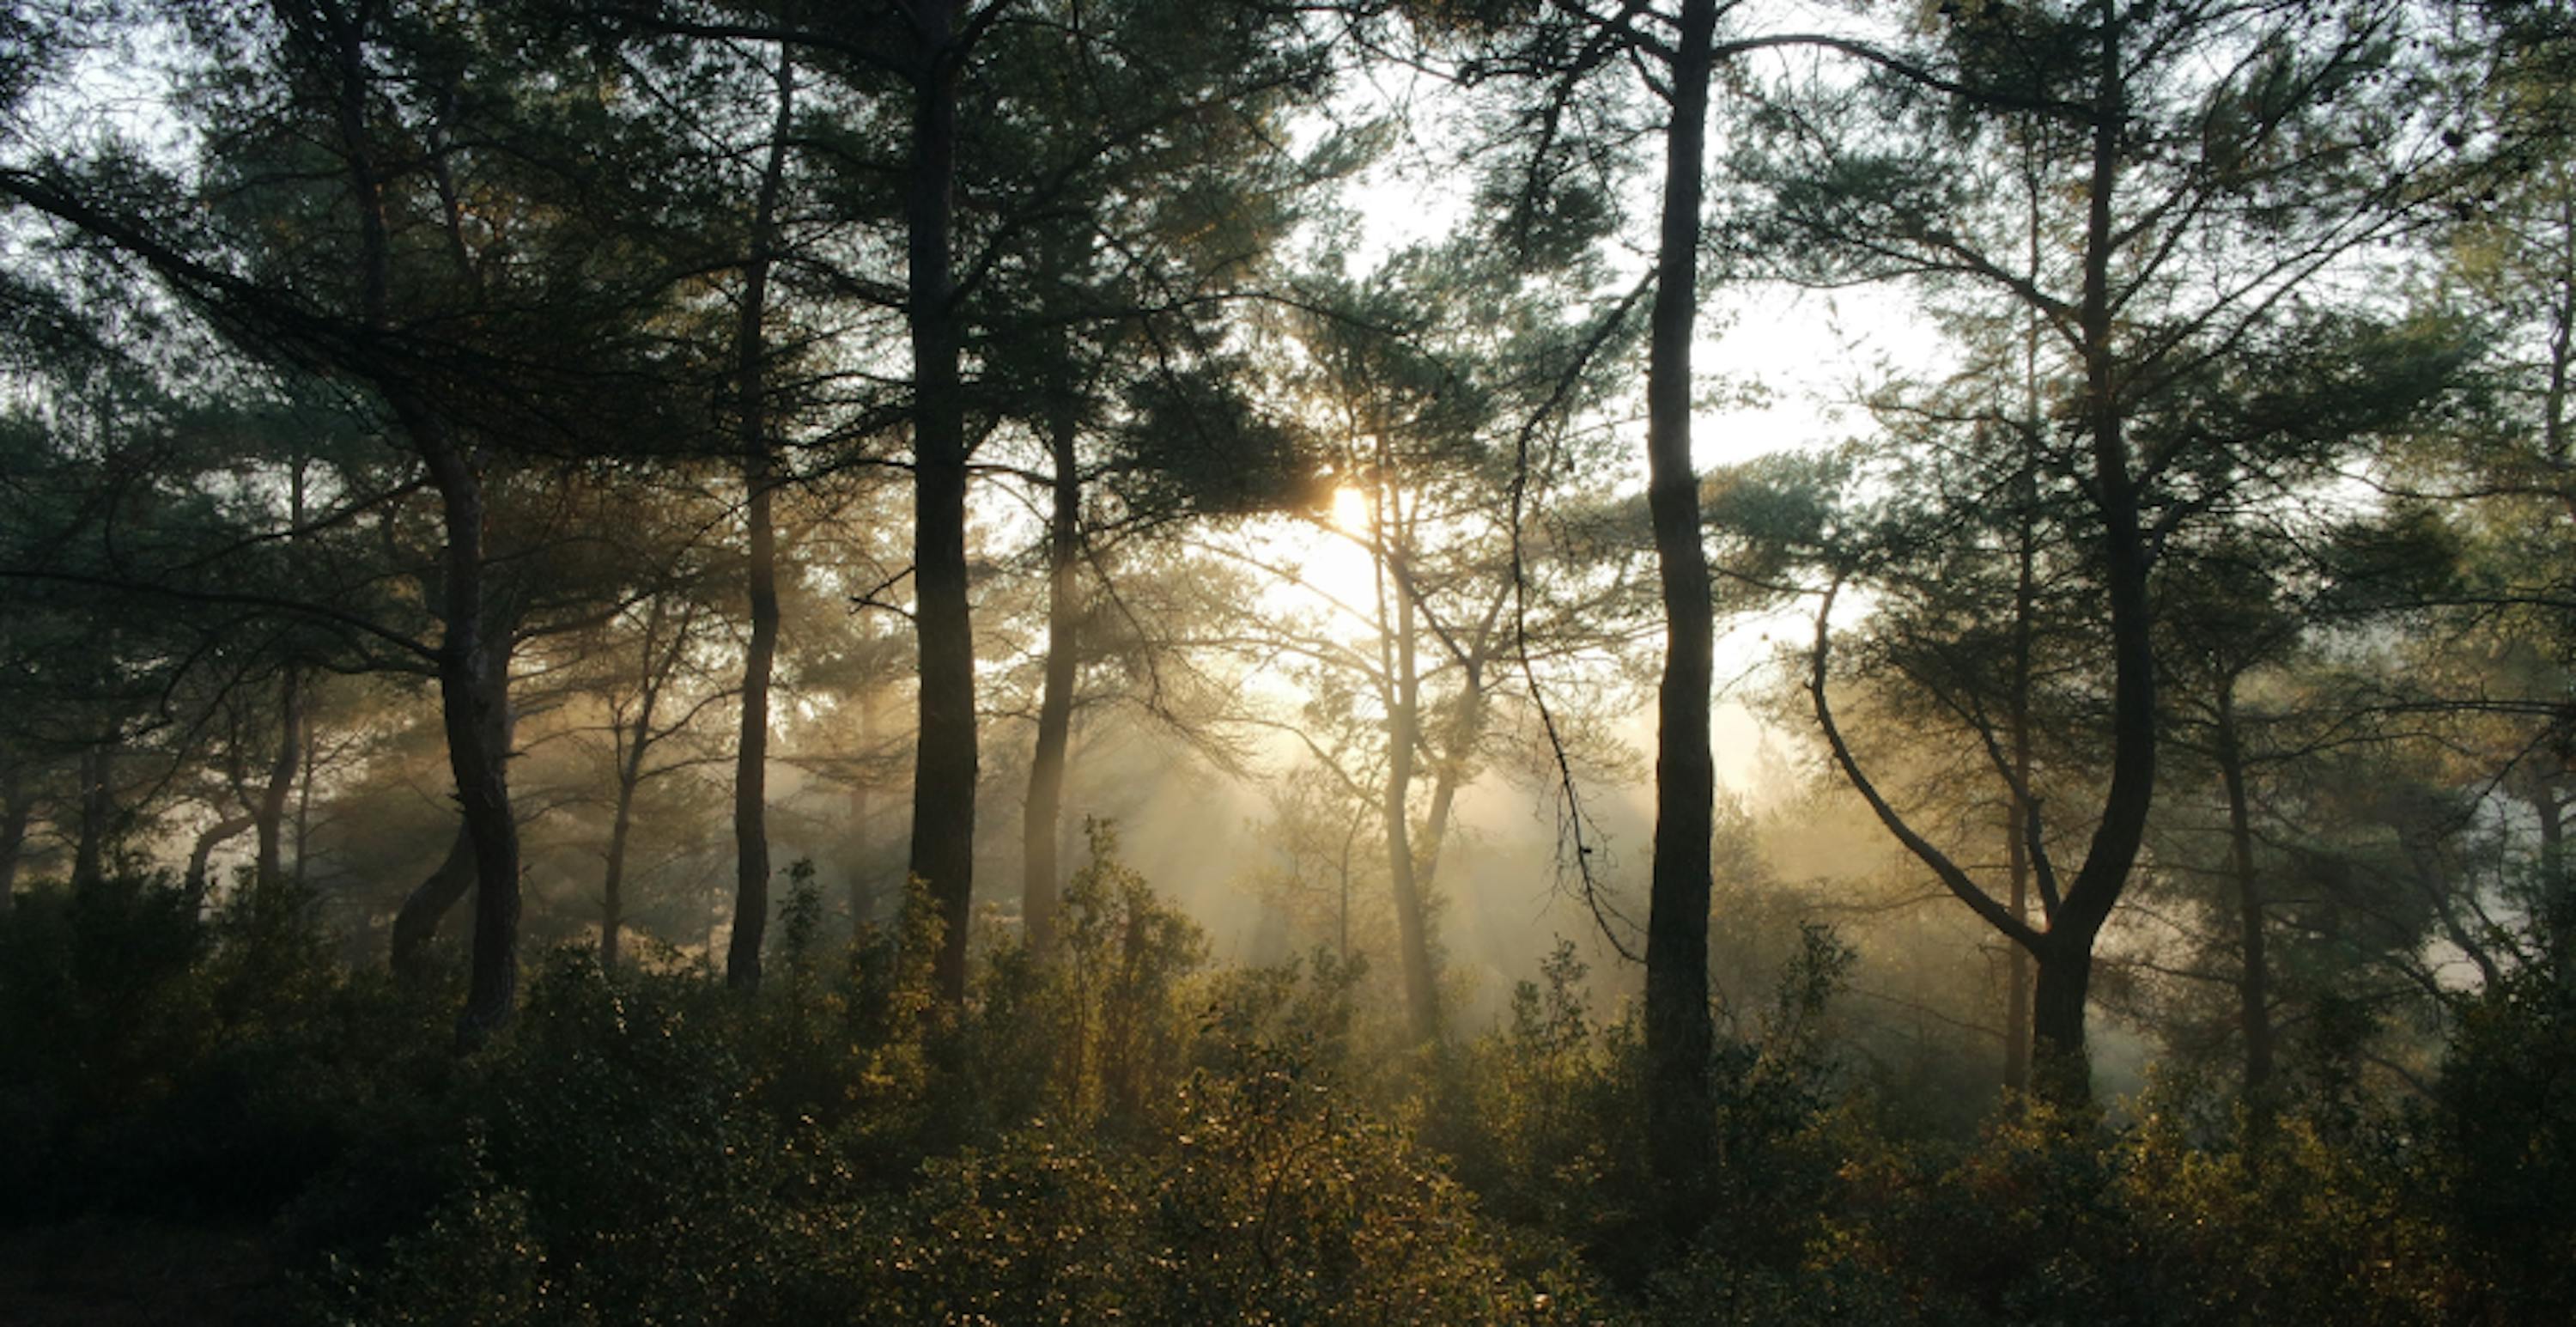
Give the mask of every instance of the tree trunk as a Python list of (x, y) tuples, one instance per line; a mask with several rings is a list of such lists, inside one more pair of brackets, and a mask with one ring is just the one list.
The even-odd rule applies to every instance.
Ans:
[(2085, 1052), (2083, 997), (2091, 962), (2090, 947), (2124, 890), (2141, 844), (2153, 793), (2156, 751), (2153, 632), (2148, 590), (2149, 558), (2125, 433), (2115, 353), (2110, 270), (2118, 238), (2112, 219), (2125, 108), (2119, 22), (2105, 0), (2099, 53), (2084, 265), (2084, 288), (2078, 318), (2085, 373), (2084, 414), (2092, 445), (2093, 495), (2100, 518), (2113, 662), (2111, 775), (2102, 813), (2080, 870), (2050, 927), (2050, 953), (2041, 959), (2034, 1023), (2034, 1062), (2043, 1087), (2068, 1106), (2090, 1104), (2090, 1084)]
[(961, 336), (951, 269), (951, 192), (956, 152), (957, 82), (965, 54), (954, 39), (958, 0), (927, 0), (915, 7), (920, 57), (914, 73), (914, 142), (907, 201), (907, 313), (914, 364), (914, 575), (920, 683), (910, 871), (928, 889), (941, 934), (933, 968), (937, 998), (952, 1006), (963, 1003), (966, 986), (978, 766), (974, 663), (965, 544), (967, 453), (960, 373)]
[(2241, 957), (2238, 985), (2240, 1029), (2244, 1044), (2243, 1099), (2258, 1134), (2268, 1126), (2274, 1105), (2272, 1092), (2275, 1040), (2269, 1007), (2264, 908), (2256, 867), (2243, 753), (2234, 710), (2235, 678), (2224, 679), (2217, 697), (2216, 755), (2228, 809), (2231, 872), (2238, 891)]
[(407, 895), (390, 926), (390, 967), (398, 979), (415, 984), (427, 975), (427, 953), (442, 919), (471, 889), (476, 881), (472, 834), (460, 820), (445, 856), (422, 883)]
[[(513, 726), (508, 694), (511, 641), (507, 629), (487, 629), (483, 605), (482, 504), (480, 482), (454, 447), (432, 442), (423, 446), (446, 510), (449, 544), (444, 564), (445, 636), (437, 653), (443, 722), (462, 820), (457, 843), (439, 869), (407, 898), (393, 925), (392, 948), (396, 973), (414, 977), (443, 916), (470, 888), (474, 897), (468, 996), (457, 1026), (459, 1047), (472, 1050), (508, 1021), (515, 1007), (519, 897), (517, 828), (506, 781)], [(443, 428), (432, 419), (415, 415), (416, 437), (445, 438)]]
[(2033, 1002), (2033, 1088), (2040, 1098), (2063, 1105), (2080, 1107), (2090, 1102), (2089, 1066), (2084, 1053), (2087, 998), (2093, 958), (2093, 934), (2068, 931), (2062, 924), (2048, 932), (2035, 956), (2037, 969)]
[[(374, 384), (422, 461), (441, 504), (444, 537), (442, 638), (436, 654), (444, 732), (466, 831), (471, 840), (475, 899), (471, 978), (456, 1030), (459, 1047), (472, 1050), (509, 1020), (515, 1005), (520, 894), (517, 828), (508, 793), (506, 762), (510, 732), (506, 682), (511, 641), (486, 623), (484, 550), (486, 510), (481, 480), (464, 444), (398, 369), (376, 369)], [(338, 75), (334, 107), (360, 227), (360, 305), (364, 326), (380, 336), (391, 330), (391, 237), (368, 118), (375, 94), (365, 50), (368, 10), (331, 14), (324, 20)]]
[(737, 333), (737, 400), (746, 506), (750, 635), (745, 652), (733, 815), (737, 850), (736, 896), (727, 965), (728, 987), (748, 995), (760, 986), (771, 869), (765, 823), (766, 767), (770, 721), (769, 694), (780, 624), (772, 498), (776, 481), (765, 411), (765, 326), (768, 283), (774, 259), (776, 212), (783, 182), (794, 103), (794, 65), (783, 47), (777, 77), (777, 116), (757, 198)]
[(276, 752), (252, 815), (258, 838), (256, 879), (264, 886), (284, 883), (283, 850), (287, 806), (300, 769), (304, 747), (302, 686), (296, 669), (290, 664), (282, 673), (279, 690), (280, 731)]
[(75, 887), (95, 885), (104, 878), (106, 851), (114, 809), (110, 779), (111, 755), (104, 747), (92, 745), (81, 750), (77, 766), (80, 810), (70, 882)]
[[(2031, 959), (2027, 948), (2007, 936), (2007, 997), (2003, 1083), (2008, 1092), (2017, 1096), (2030, 1090), (2030, 1057), (2032, 1030)], [(2007, 814), (2009, 889), (2008, 907), (2015, 918), (2027, 922), (2031, 866), (2025, 841), (2027, 834), (2027, 810), (2016, 797)]]
[(195, 917), (201, 913), (208, 893), (209, 862), (212, 852), (223, 843), (255, 825), (252, 816), (237, 816), (219, 820), (200, 831), (193, 841), (183, 880), (183, 891), (189, 915)]
[(1060, 875), (1057, 841), (1078, 658), (1077, 574), (1082, 536), (1079, 526), (1081, 489), (1076, 450), (1079, 418), (1070, 399), (1060, 401), (1048, 428), (1053, 473), (1049, 544), (1049, 587), (1046, 665), (1023, 824), (1024, 877), (1023, 915), (1029, 949), (1042, 956), (1052, 950)]
[(861, 680), (858, 699), (860, 757), (851, 798), (850, 865), (847, 885), (853, 937), (876, 912), (876, 837), (873, 832), (872, 780), (878, 736), (879, 692), (874, 680)]
[[(2028, 922), (2033, 865), (2028, 840), (2031, 828), (2029, 797), (2034, 775), (2030, 713), (2036, 579), (2037, 535), (2033, 513), (2037, 498), (2036, 472), (2026, 466), (2019, 477), (2022, 508), (2017, 551), (2012, 686), (2008, 717), (2013, 786), (2007, 817), (2009, 909), (2014, 920)], [(2007, 939), (2008, 982), (2004, 1080), (2007, 1091), (2018, 1096), (2030, 1091), (2030, 1049), (2032, 1029), (2030, 952), (2021, 944)], [(2036, 393), (2035, 346), (2029, 351), (2028, 380)], [(2032, 417), (2038, 418), (2034, 399)]]
[(623, 920), (623, 881), (634, 791), (633, 780), (621, 777), (616, 798), (603, 878), (598, 946), (599, 961), (603, 971), (614, 971), (620, 960), (620, 944)]
[(1416, 853), (1419, 879), (1426, 891), (1435, 885), (1458, 790), (1465, 781), (1484, 730), (1486, 697), (1483, 686), (1486, 647), (1491, 625), (1491, 618), (1476, 637), (1472, 653), (1461, 660), (1462, 678), (1446, 739), (1439, 755), (1437, 772)]
[(299, 891), (307, 884), (308, 848), (310, 837), (313, 784), (312, 773), (318, 761), (318, 742), (315, 731), (316, 726), (309, 719), (304, 724), (304, 747), (302, 755), (302, 775), (297, 781), (292, 882)]
[[(302, 679), (294, 662), (290, 661), (282, 668), (279, 681), (278, 742), (265, 784), (252, 812), (258, 834), (255, 878), (264, 888), (282, 884), (286, 809), (301, 765), (304, 743), (304, 701)], [(304, 522), (307, 492), (305, 466), (300, 460), (292, 467), (290, 481), (290, 528), (300, 532)], [(293, 538), (301, 543), (300, 533)]]
[(2576, 922), (2576, 877), (2571, 877), (2565, 844), (2564, 813), (2556, 786), (2564, 769), (2556, 759), (2535, 755), (2536, 763), (2524, 781), (2524, 793), (2534, 808), (2539, 836), (2536, 901), (2541, 940), (2552, 971), (2563, 985), (2576, 980)]
[(1387, 710), (1388, 766), (1382, 790), (1381, 812), (1387, 848), (1410, 1033), (1417, 1042), (1427, 1043), (1437, 1038), (1439, 1027), (1436, 978), (1430, 952), (1426, 894), (1417, 878), (1409, 809), (1420, 731), (1415, 605), (1411, 593), (1399, 582), (1390, 607), (1385, 601), (1391, 529), (1401, 530), (1402, 514), (1390, 495), (1375, 526), (1374, 541), (1379, 552), (1380, 619), (1383, 623), (1391, 606), (1395, 622), (1382, 655), (1387, 674)]
[[(515, 1010), (520, 899), (518, 832), (506, 778), (511, 726), (506, 685), (511, 647), (506, 632), (488, 632), (484, 609), (483, 500), (480, 482), (459, 450), (442, 442), (422, 444), (445, 509), (449, 545), (446, 568), (447, 606), (439, 658), (443, 714), (452, 772), (474, 856), (473, 944), (467, 999), (456, 1026), (460, 1048), (473, 1050), (509, 1021)], [(432, 427), (428, 434), (443, 439), (444, 430)]]
[(1708, 1073), (1713, 1034), (1708, 998), (1707, 939), (1711, 887), (1714, 777), (1710, 722), (1714, 627), (1709, 570), (1702, 540), (1698, 487), (1691, 454), (1692, 343), (1696, 310), (1696, 271), (1716, 0), (1684, 0), (1672, 65), (1671, 104), (1659, 234), (1657, 287), (1651, 311), (1648, 398), (1649, 502), (1668, 637), (1658, 701), (1656, 812), (1646, 952), (1645, 1037), (1649, 1149), (1669, 1225), (1684, 1232), (1698, 1225), (1712, 1119)]
[(0, 768), (0, 917), (7, 917), (14, 908), (14, 887), (21, 865), (28, 828), (32, 815), (32, 799), (24, 794), (21, 771), (14, 762)]

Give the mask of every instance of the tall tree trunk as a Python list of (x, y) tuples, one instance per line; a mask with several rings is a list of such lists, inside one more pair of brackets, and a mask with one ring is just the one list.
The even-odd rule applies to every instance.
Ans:
[(473, 1050), (509, 1021), (515, 1010), (518, 959), (516, 945), (521, 904), (518, 831), (507, 782), (512, 723), (507, 696), (511, 633), (488, 621), (485, 604), (484, 503), (481, 480), (440, 422), (425, 411), (400, 408), (427, 462), (444, 509), (446, 532), (444, 633), (438, 654), (443, 719), (451, 770), (475, 862), (470, 985), (456, 1028), (459, 1048)]
[(2143, 837), (2153, 792), (2156, 752), (2153, 632), (2148, 590), (2149, 562), (2136, 481), (2131, 473), (2115, 348), (2110, 270), (2119, 239), (2113, 220), (2125, 110), (2120, 18), (2112, 0), (2102, 0), (2079, 332), (2085, 371), (2084, 416), (2091, 441), (2093, 498), (2100, 517), (2113, 663), (2111, 775), (2103, 810), (2079, 872), (2051, 923), (2048, 951), (2041, 956), (2034, 1016), (2034, 1071), (2042, 1090), (2068, 1106), (2090, 1104), (2090, 1073), (2086, 1058), (2084, 997), (2090, 974), (2091, 947), (2125, 888)]
[(24, 793), (21, 768), (12, 761), (0, 766), (0, 917), (6, 917), (14, 908), (14, 885), (20, 870), (32, 811), (32, 799)]
[(2033, 955), (2036, 961), (2032, 1016), (2033, 1028), (2032, 1076), (2035, 1095), (2061, 1105), (2080, 1106), (2090, 1101), (2089, 1065), (2084, 1054), (2086, 1015), (2095, 933), (2074, 928), (2062, 920), (2041, 936), (2042, 943)]
[(2565, 814), (2557, 786), (2565, 771), (2559, 760), (2537, 752), (2521, 781), (2521, 793), (2533, 806), (2539, 839), (2535, 901), (2540, 938), (2549, 967), (2562, 984), (2576, 983), (2576, 876), (2571, 876), (2565, 837)]
[(599, 961), (603, 971), (614, 971), (619, 963), (624, 910), (624, 874), (635, 786), (633, 781), (621, 774), (616, 796), (603, 876), (598, 944)]
[(851, 797), (850, 862), (848, 880), (848, 894), (853, 936), (873, 916), (876, 909), (876, 836), (873, 831), (873, 771), (879, 724), (879, 690), (873, 680), (862, 680), (858, 696), (860, 760)]
[(283, 849), (287, 806), (303, 759), (304, 700), (298, 671), (291, 663), (281, 674), (279, 689), (280, 729), (276, 751), (252, 816), (258, 838), (256, 878), (264, 887), (284, 882)]
[(645, 760), (657, 739), (653, 725), (663, 687), (676, 668), (691, 639), (695, 611), (684, 608), (677, 622), (672, 622), (664, 599), (659, 594), (648, 601), (639, 657), (640, 682), (631, 734), (614, 714), (611, 721), (618, 740), (617, 783), (603, 874), (599, 947), (602, 970), (613, 971), (619, 962), (624, 911), (624, 880), (634, 803), (645, 775)]
[(303, 725), (304, 735), (301, 770), (296, 787), (296, 805), (294, 818), (292, 883), (299, 891), (307, 884), (308, 852), (312, 819), (313, 775), (318, 759), (318, 743), (315, 724), (308, 719)]
[(2244, 759), (2235, 711), (2235, 677), (2223, 679), (2217, 697), (2216, 756), (2227, 805), (2231, 871), (2238, 893), (2240, 956), (2238, 988), (2240, 1030), (2244, 1045), (2243, 1099), (2258, 1136), (2268, 1129), (2274, 1104), (2271, 1088), (2276, 1043), (2269, 1008), (2264, 905), (2256, 868)]
[(1419, 878), (1426, 889), (1435, 886), (1457, 793), (1468, 777), (1485, 729), (1487, 698), (1484, 682), (1488, 656), (1501, 615), (1511, 598), (1508, 584), (1498, 591), (1457, 660), (1462, 678), (1437, 757), (1438, 768), (1417, 851)]
[[(449, 672), (450, 647), (440, 649), (442, 696), (452, 775), (456, 777), (461, 818), (456, 837), (442, 863), (405, 899), (391, 927), (391, 966), (399, 978), (416, 981), (424, 972), (428, 948), (446, 914), (471, 891), (476, 901), (471, 946), (473, 969), (466, 1008), (459, 1025), (459, 1044), (471, 1049), (509, 1017), (515, 994), (518, 894), (515, 873), (503, 889), (481, 888), (486, 871), (517, 868), (518, 840), (510, 808), (504, 764), (512, 747), (514, 724), (508, 694), (508, 631), (499, 631), (500, 646), (475, 652), (477, 675), (460, 686)], [(496, 806), (502, 823), (492, 824)], [(450, 585), (457, 570), (451, 558)]]
[(79, 815), (70, 883), (76, 887), (95, 885), (104, 878), (106, 852), (115, 810), (110, 779), (112, 756), (106, 747), (94, 745), (82, 749), (76, 766), (79, 785)]
[(201, 830), (194, 839), (183, 878), (183, 893), (189, 915), (194, 918), (201, 913), (207, 897), (211, 854), (218, 847), (254, 825), (254, 817), (245, 815), (221, 819)]
[(390, 927), (390, 967), (398, 979), (415, 984), (427, 975), (428, 951), (442, 919), (472, 888), (475, 882), (474, 842), (470, 831), (460, 820), (444, 856), (428, 877), (406, 896)]
[(1713, 1031), (1708, 1000), (1707, 938), (1711, 889), (1714, 777), (1710, 722), (1714, 629), (1710, 577), (1702, 537), (1697, 479), (1691, 454), (1692, 347), (1697, 301), (1696, 274), (1716, 0), (1683, 0), (1671, 69), (1671, 106), (1659, 233), (1657, 286), (1651, 312), (1648, 399), (1649, 504), (1668, 636), (1658, 701), (1656, 812), (1646, 952), (1645, 1034), (1648, 1144), (1669, 1223), (1684, 1231), (1698, 1225), (1712, 1122), (1709, 1068)]
[[(1402, 540), (1403, 515), (1390, 492), (1372, 532), (1379, 559), (1379, 617), (1383, 624), (1391, 611), (1394, 621), (1381, 652), (1386, 675), (1388, 761), (1380, 808), (1387, 848), (1410, 1033), (1418, 1043), (1435, 1040), (1439, 1030), (1436, 978), (1430, 952), (1427, 898), (1417, 877), (1410, 819), (1410, 797), (1421, 734), (1416, 614), (1413, 595), (1404, 587), (1400, 569), (1387, 565), (1395, 556), (1389, 542)], [(1389, 572), (1398, 571), (1392, 605), (1386, 603)]]
[(1475, 746), (1481, 741), (1484, 724), (1485, 698), (1482, 685), (1482, 659), (1470, 659), (1464, 663), (1465, 671), (1445, 747), (1440, 756), (1421, 834), (1416, 844), (1417, 876), (1424, 890), (1435, 887), (1457, 794), (1465, 780)]
[[(2032, 1026), (2031, 955), (2024, 945), (2007, 938), (2005, 946), (2007, 954), (2007, 988), (2003, 1083), (2008, 1092), (2017, 1095), (2029, 1092)], [(2028, 922), (2031, 865), (2026, 844), (2028, 831), (2027, 808), (2015, 797), (2007, 812), (2009, 908), (2014, 918)]]
[[(487, 624), (484, 555), (486, 510), (482, 481), (465, 444), (398, 368), (374, 370), (374, 384), (423, 463), (441, 505), (444, 537), (442, 636), (436, 655), (444, 732), (466, 831), (472, 843), (475, 893), (471, 977), (456, 1031), (460, 1048), (473, 1049), (509, 1020), (515, 1008), (520, 897), (518, 836), (506, 780), (510, 722), (507, 700), (508, 636)], [(366, 54), (368, 7), (328, 10), (319, 17), (337, 64), (335, 112), (360, 226), (360, 302), (363, 324), (379, 338), (391, 333), (391, 242), (379, 165), (367, 120), (374, 97)], [(380, 359), (371, 346), (366, 361), (400, 363), (400, 353)]]
[[(264, 888), (282, 884), (286, 809), (301, 764), (304, 742), (304, 700), (301, 675), (292, 659), (280, 671), (278, 699), (278, 741), (265, 784), (252, 812), (257, 832), (256, 879)], [(290, 525), (295, 543), (301, 545), (307, 494), (305, 465), (299, 459), (290, 471)]]
[(780, 625), (772, 496), (776, 481), (765, 408), (767, 290), (774, 259), (777, 207), (783, 184), (794, 105), (794, 65), (786, 48), (782, 48), (777, 76), (777, 115), (755, 207), (737, 335), (737, 409), (746, 506), (750, 635), (745, 652), (734, 803), (737, 866), (736, 895), (727, 966), (727, 985), (740, 993), (756, 993), (760, 985), (771, 870), (765, 820), (770, 687)]
[[(2033, 865), (2028, 841), (2031, 828), (2029, 797), (2034, 773), (2030, 711), (2036, 583), (2037, 535), (2033, 510), (2037, 500), (2036, 471), (2026, 466), (2021, 474), (2018, 497), (2022, 505), (2017, 556), (2011, 694), (2007, 719), (2014, 786), (2007, 815), (2009, 911), (2016, 921), (2028, 922)], [(2029, 1092), (2032, 1026), (2031, 957), (2025, 946), (2007, 938), (2007, 997), (2004, 1080), (2007, 1091), (2018, 1096)], [(2033, 362), (2029, 379), (2035, 390), (2036, 370)]]
[(1078, 567), (1081, 551), (1080, 509), (1081, 489), (1077, 451), (1079, 416), (1069, 394), (1059, 401), (1048, 429), (1053, 472), (1048, 554), (1049, 584), (1046, 664), (1023, 823), (1023, 915), (1029, 949), (1043, 956), (1053, 947), (1060, 876), (1057, 842), (1078, 659)]
[(937, 997), (951, 1006), (962, 1004), (966, 986), (978, 766), (974, 663), (965, 543), (965, 510), (968, 482), (960, 323), (951, 268), (951, 224), (957, 126), (957, 85), (966, 53), (956, 39), (957, 0), (926, 0), (912, 7), (920, 45), (914, 76), (914, 140), (907, 201), (907, 311), (914, 371), (914, 574), (920, 686), (909, 871), (928, 888), (941, 937), (933, 968)]

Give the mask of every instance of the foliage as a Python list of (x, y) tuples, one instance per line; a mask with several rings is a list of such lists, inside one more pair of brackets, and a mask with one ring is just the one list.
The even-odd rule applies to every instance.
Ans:
[[(38, 1), (0, 18), (0, 1319), (22, 1316), (18, 1268), (242, 1247), (242, 1296), (218, 1289), (202, 1316), (352, 1322), (2549, 1322), (2576, 1298), (2576, 854), (2564, 841), (2576, 783), (2576, 192), (2564, 0), (2215, 6), (2051, 0), (1824, 7), (1797, 19), (1718, 0), (1469, 0), (1305, 6), (1175, 0), (921, 0), (900, 6), (494, 0)], [(1691, 364), (1702, 271), (1793, 287), (1902, 282), (1927, 364), (1870, 392), (1860, 439), (1701, 470), (1690, 418), (1765, 392)], [(1071, 749), (1094, 807), (1192, 799), (1177, 748), (1238, 776), (1305, 749), (1272, 798), (1272, 863), (1185, 862), (1272, 888), (1254, 952), (1311, 956), (1241, 967), (1096, 824), (1056, 908)], [(1502, 884), (1537, 878), (1486, 796), (1516, 776), (1543, 791), (1596, 920), (1619, 920), (1629, 820), (1653, 806), (1648, 1002), (1562, 945), (1485, 1025), (1474, 950)], [(1784, 652), (1842, 780), (1711, 805), (1715, 614), (1808, 613)], [(1033, 677), (1023, 913), (973, 907), (1021, 699)], [(2081, 1049), (2087, 1021), (2157, 1057), (2146, 1092), (2095, 1104), (2027, 1048)], [(1377, 184), (1414, 188), (1410, 235), (1344, 209)], [(1655, 767), (1624, 759), (1660, 653)], [(919, 665), (919, 727), (879, 722)], [(424, 938), (470, 893), (471, 937)]]
[(2203, 1079), (2160, 1080), (2124, 1125), (2032, 1104), (1963, 1147), (1912, 1139), (1841, 1075), (1832, 1005), (1856, 954), (1814, 927), (1715, 1057), (1716, 1221), (1687, 1244), (1655, 1227), (1652, 1178), (1635, 1130), (1643, 1068), (1633, 1011), (1601, 1018), (1570, 945), (1516, 990), (1505, 1026), (1424, 1058), (1369, 1037), (1352, 1001), (1360, 975), (1329, 952), (1271, 968), (1207, 970), (1202, 939), (1115, 855), (1115, 836), (1096, 826), (1093, 859), (1070, 888), (1062, 952), (1045, 962), (1005, 945), (983, 966), (967, 1011), (945, 1019), (929, 997), (928, 950), (864, 932), (835, 957), (804, 876), (787, 904), (778, 979), (756, 1003), (732, 997), (703, 962), (604, 973), (586, 945), (542, 963), (513, 1031), (464, 1061), (437, 1050), (438, 1000), (334, 965), (297, 895), (254, 888), (202, 923), (151, 880), (31, 893), (0, 927), (0, 1046), (9, 1057), (8, 1226), (96, 1213), (262, 1218), (313, 1319), (367, 1323), (1496, 1321), (2125, 1323), (2542, 1321), (2568, 1290), (2567, 1001), (2542, 975), (2466, 1000), (2436, 1096), (2404, 1107), (2307, 1079), (2259, 1134)]
[(402, 1007), (380, 979), (351, 977), (330, 964), (311, 921), (309, 902), (284, 885), (247, 888), (209, 922), (188, 914), (183, 892), (165, 880), (111, 877), (92, 884), (30, 894), (0, 923), (0, 1087), (0, 1119), (12, 1141), (0, 1166), (0, 1221), (53, 1219), (85, 1211), (223, 1218), (265, 1214), (316, 1183), (333, 1160), (363, 1140), (370, 1109), (428, 1058), (420, 1011)]
[(2567, 1199), (2576, 1180), (2576, 999), (2562, 974), (2525, 973), (2466, 1002), (2435, 1099), (2433, 1156), (2441, 1203), (2432, 1219), (2454, 1242), (2468, 1279), (2482, 1290), (2487, 1312), (2509, 1319), (2538, 1320), (2576, 1295), (2576, 1208)]

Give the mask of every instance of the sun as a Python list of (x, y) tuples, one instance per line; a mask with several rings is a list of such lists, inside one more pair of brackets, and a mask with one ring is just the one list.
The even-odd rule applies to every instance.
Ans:
[(1337, 487), (1332, 494), (1330, 518), (1334, 527), (1346, 534), (1365, 535), (1371, 524), (1369, 495), (1362, 489), (1346, 485)]

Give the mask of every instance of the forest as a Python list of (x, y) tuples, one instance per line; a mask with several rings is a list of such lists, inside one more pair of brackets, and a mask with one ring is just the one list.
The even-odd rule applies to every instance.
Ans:
[(67, 1323), (2547, 1324), (2576, 1295), (2576, 7), (2565, 0), (14, 0), (0, 11), (0, 1321)]

